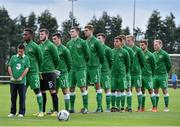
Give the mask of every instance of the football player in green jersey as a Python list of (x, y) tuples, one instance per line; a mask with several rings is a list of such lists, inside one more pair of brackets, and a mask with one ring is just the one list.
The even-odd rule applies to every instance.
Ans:
[(65, 108), (68, 112), (69, 111), (69, 107), (70, 97), (69, 92), (70, 94), (69, 89), (69, 82), (68, 77), (69, 79), (68, 73), (70, 70), (72, 65), (72, 61), (70, 53), (70, 51), (62, 44), (61, 39), (61, 34), (59, 33), (55, 33), (52, 38), (53, 42), (54, 42), (58, 49), (58, 53), (60, 60), (59, 64), (56, 69), (57, 70), (60, 72), (60, 76), (57, 78), (56, 83), (56, 90), (58, 94), (58, 91), (59, 87), (61, 88), (64, 95)]
[(134, 36), (130, 35), (128, 35), (127, 37), (126, 35), (126, 40), (129, 47), (132, 48), (132, 49), (134, 53), (134, 57), (132, 62), (131, 73), (131, 83), (132, 87), (135, 87), (136, 88), (138, 103), (138, 111), (141, 112), (142, 104), (142, 93), (141, 89), (142, 85), (142, 68), (144, 67), (145, 61), (144, 55), (142, 51), (139, 47), (135, 45), (135, 40)]
[(71, 39), (67, 44), (67, 48), (68, 48), (71, 54), (72, 60), (72, 67), (69, 74), (70, 90), (70, 113), (74, 113), (75, 112), (74, 107), (76, 95), (75, 92), (76, 85), (79, 89), (80, 87), (83, 103), (83, 108), (81, 109), (81, 113), (85, 114), (88, 113), (88, 93), (86, 89), (86, 82), (87, 72), (87, 68), (86, 64), (89, 59), (90, 55), (89, 54), (89, 49), (86, 42), (82, 39), (79, 36), (80, 29), (77, 27), (72, 27), (70, 31)]
[(41, 76), (40, 87), (42, 92), (43, 100), (43, 112), (45, 112), (47, 98), (46, 95), (46, 91), (49, 90), (52, 98), (53, 105), (55, 112), (50, 115), (55, 116), (57, 116), (58, 108), (58, 97), (56, 91), (56, 77), (57, 77), (55, 69), (56, 69), (59, 63), (59, 59), (57, 47), (48, 39), (49, 37), (49, 31), (47, 29), (43, 28), (41, 28), (39, 33), (41, 44), (39, 45), (43, 55), (43, 61), (40, 67)]
[[(126, 95), (125, 95), (127, 98), (126, 97), (127, 101), (127, 105), (126, 109), (128, 112), (132, 112), (132, 100), (131, 85), (131, 72), (129, 71), (126, 75), (127, 84)], [(130, 70), (132, 67), (133, 60), (134, 56), (134, 53), (132, 49), (126, 45), (126, 36), (124, 35), (120, 35), (121, 39), (122, 37), (123, 49), (126, 49), (124, 50), (128, 51), (130, 59)], [(121, 109), (122, 113), (124, 109), (123, 108), (125, 107), (122, 107)]]
[[(111, 72), (111, 90), (112, 94), (111, 98), (112, 106), (111, 111), (113, 112), (118, 111), (124, 112), (125, 98), (125, 91), (127, 88), (127, 84), (126, 75), (129, 73), (130, 69), (130, 60), (128, 51), (126, 51), (123, 47), (123, 45), (122, 38), (118, 36), (114, 38), (114, 49), (112, 50), (113, 56), (113, 62)], [(117, 106), (116, 108), (115, 103), (115, 101)], [(122, 111), (121, 111), (121, 107), (123, 108)], [(117, 91), (117, 96), (116, 94)], [(121, 102), (121, 106), (120, 104)]]
[(37, 101), (39, 108), (39, 112), (37, 114), (38, 117), (42, 117), (44, 116), (43, 111), (43, 101), (42, 94), (40, 88), (40, 81), (39, 72), (39, 68), (42, 62), (43, 58), (42, 53), (39, 46), (33, 41), (33, 38), (34, 34), (32, 30), (33, 29), (27, 28), (25, 29), (24, 30), (23, 37), (25, 48), (25, 54), (29, 57), (30, 61), (30, 66), (31, 66), (27, 75), (27, 81), (26, 86), (28, 87), (29, 85), (32, 90), (33, 90), (37, 97)]
[(110, 72), (113, 60), (112, 55), (112, 51), (110, 47), (109, 47), (105, 44), (106, 38), (105, 34), (103, 33), (99, 33), (98, 32), (97, 37), (101, 42), (103, 45), (104, 59), (104, 63), (102, 64), (101, 73), (101, 78), (100, 82), (101, 86), (104, 90), (106, 95), (106, 112), (110, 112), (110, 102), (111, 94), (110, 90), (111, 86), (111, 77)]
[(86, 25), (84, 28), (84, 32), (86, 39), (87, 37), (86, 41), (89, 47), (90, 51), (90, 59), (87, 63), (87, 81), (88, 85), (94, 85), (94, 86), (96, 90), (96, 94), (97, 108), (95, 112), (102, 112), (102, 91), (100, 83), (101, 69), (102, 65), (104, 61), (104, 57), (102, 47), (102, 43), (93, 35), (94, 29), (95, 28), (91, 25)]
[(170, 57), (167, 52), (162, 49), (163, 44), (161, 40), (154, 40), (154, 48), (155, 52), (153, 53), (155, 57), (156, 63), (156, 68), (154, 78), (153, 80), (155, 93), (156, 95), (156, 106), (158, 106), (159, 96), (159, 88), (161, 88), (164, 95), (164, 100), (165, 106), (164, 111), (167, 112), (169, 111), (168, 107), (169, 103), (169, 99), (168, 88), (167, 90), (168, 86), (168, 74), (170, 71), (172, 66), (171, 62)]
[(156, 104), (156, 100), (153, 87), (153, 77), (155, 73), (156, 64), (155, 62), (155, 58), (153, 54), (148, 50), (148, 41), (146, 40), (141, 40), (140, 43), (140, 47), (142, 50), (144, 54), (145, 58), (145, 65), (142, 69), (142, 95), (143, 93), (142, 98), (142, 110), (144, 113), (145, 109), (145, 90), (147, 89), (150, 95), (153, 108), (152, 107), (152, 112), (157, 112)]

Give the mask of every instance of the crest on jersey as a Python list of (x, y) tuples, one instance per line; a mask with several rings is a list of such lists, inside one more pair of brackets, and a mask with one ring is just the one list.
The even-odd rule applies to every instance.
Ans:
[(19, 70), (21, 69), (21, 64), (19, 62), (16, 66), (16, 69)]
[(29, 52), (32, 52), (33, 49), (31, 48), (29, 48)]

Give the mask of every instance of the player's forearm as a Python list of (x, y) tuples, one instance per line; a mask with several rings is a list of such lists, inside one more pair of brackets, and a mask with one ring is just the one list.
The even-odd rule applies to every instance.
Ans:
[(10, 66), (8, 66), (8, 72), (11, 77), (12, 75), (12, 70)]
[(20, 78), (24, 78), (28, 72), (29, 70), (29, 68), (26, 68), (20, 77)]

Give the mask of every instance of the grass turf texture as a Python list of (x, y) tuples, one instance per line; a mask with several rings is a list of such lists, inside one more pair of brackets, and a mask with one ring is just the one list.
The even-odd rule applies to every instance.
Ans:
[[(150, 99), (148, 94), (146, 94), (146, 112), (137, 112), (127, 113), (129, 112), (122, 113), (118, 112), (114, 113), (99, 113), (79, 114), (81, 113), (70, 114), (70, 118), (69, 121), (65, 122), (61, 122), (55, 117), (50, 116), (46, 116), (42, 118), (39, 118), (32, 115), (34, 113), (38, 110), (37, 104), (36, 101), (36, 97), (33, 92), (32, 90), (28, 89), (26, 97), (26, 116), (23, 118), (17, 118), (19, 117), (12, 118), (8, 118), (7, 115), (9, 114), (10, 108), (10, 94), (9, 85), (4, 85), (0, 84), (0, 126), (22, 126), (26, 125), (27, 126), (74, 126), (72, 125), (81, 126), (129, 126), (133, 125), (140, 126), (180, 126), (180, 100), (179, 102), (180, 94), (180, 89), (175, 90), (171, 89), (169, 89), (170, 99), (170, 103), (169, 107), (171, 111), (167, 113), (163, 112), (164, 104), (162, 93), (160, 91), (160, 99), (157, 113), (154, 113), (147, 110), (151, 108), (151, 104)], [(95, 91), (93, 87), (92, 87), (88, 89), (89, 95), (89, 111), (91, 112), (96, 109)], [(76, 101), (75, 106), (76, 112), (79, 112), (82, 107), (82, 100), (81, 95), (79, 90), (77, 89), (76, 93), (77, 93)], [(62, 92), (60, 90), (59, 95), (59, 107), (60, 109), (64, 109), (64, 104)], [(48, 112), (52, 105), (51, 100), (49, 92), (47, 92), (48, 98), (46, 109)], [(133, 98), (133, 109), (136, 110), (137, 106), (137, 98), (134, 93)], [(105, 110), (105, 96), (103, 93), (103, 107)], [(18, 105), (18, 100), (17, 103)]]

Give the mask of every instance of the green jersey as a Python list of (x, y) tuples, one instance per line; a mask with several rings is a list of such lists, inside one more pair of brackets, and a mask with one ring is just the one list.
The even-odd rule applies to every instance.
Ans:
[(134, 55), (134, 53), (132, 49), (125, 45), (122, 47), (127, 51), (128, 51), (130, 59), (130, 69), (131, 69), (133, 61)]
[(145, 59), (145, 64), (143, 68), (142, 69), (142, 75), (145, 76), (153, 76), (154, 75), (156, 66), (155, 59), (154, 55), (148, 50), (147, 49), (144, 53)]
[(89, 53), (89, 49), (85, 41), (82, 39), (78, 37), (79, 38), (73, 39), (72, 39), (67, 43), (67, 47), (69, 50), (71, 54), (72, 60), (72, 70), (86, 69), (87, 67), (86, 68), (86, 63), (89, 59), (90, 55)]
[(102, 49), (103, 47), (104, 57), (104, 63), (102, 65), (101, 72), (110, 72), (110, 70), (112, 66), (113, 59), (112, 56), (112, 52), (111, 48), (104, 44), (103, 43)]
[[(17, 54), (18, 55), (13, 55), (10, 60), (8, 64), (9, 67), (11, 67), (13, 78), (14, 76), (14, 80), (15, 79), (21, 78), (20, 77), (24, 71), (25, 69), (30, 67), (30, 62), (28, 56), (24, 55), (21, 57)], [(26, 83), (26, 78), (25, 76), (22, 80), (22, 81), (19, 82), (15, 81), (10, 81), (13, 83), (17, 83), (19, 84)]]
[(87, 67), (90, 68), (100, 68), (104, 61), (104, 57), (102, 47), (102, 43), (94, 36), (91, 37), (86, 40), (88, 44), (90, 51), (90, 59), (87, 64)]
[(57, 48), (50, 40), (47, 40), (39, 45), (41, 49), (43, 56), (43, 61), (40, 67), (40, 71), (43, 73), (45, 73), (54, 72), (56, 67), (58, 66), (59, 62), (59, 58)]
[(132, 49), (134, 53), (134, 57), (132, 63), (131, 74), (132, 76), (141, 75), (142, 73), (142, 68), (144, 67), (145, 61), (144, 55), (141, 49), (135, 45), (132, 47)]
[(155, 57), (156, 62), (156, 66), (155, 75), (160, 75), (169, 73), (170, 70), (172, 66), (171, 63), (170, 57), (167, 52), (161, 49), (159, 50), (161, 51), (156, 51), (153, 53)]
[(121, 48), (115, 48), (112, 50), (113, 58), (113, 62), (112, 66), (111, 75), (113, 77), (125, 76), (130, 70), (130, 58), (128, 53), (125, 49)]
[(60, 71), (61, 73), (61, 74), (69, 72), (69, 70), (70, 70), (72, 65), (72, 61), (70, 53), (68, 49), (62, 44), (61, 44), (57, 46), (58, 50), (58, 54), (60, 59), (59, 63), (56, 69)]
[(39, 73), (39, 68), (43, 60), (42, 52), (41, 52), (40, 48), (36, 43), (31, 40), (30, 42), (26, 42), (24, 43), (25, 47), (25, 53), (29, 58), (30, 62), (30, 66), (31, 66), (28, 73), (35, 74)]

